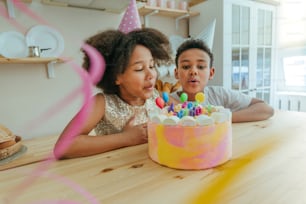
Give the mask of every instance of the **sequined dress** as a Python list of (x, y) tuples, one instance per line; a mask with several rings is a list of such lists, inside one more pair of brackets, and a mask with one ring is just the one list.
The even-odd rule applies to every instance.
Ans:
[(105, 114), (104, 116), (95, 127), (95, 131), (97, 135), (105, 135), (118, 133), (122, 131), (126, 124), (133, 115), (135, 115), (134, 125), (145, 123), (148, 121), (148, 112), (156, 107), (155, 100), (159, 95), (158, 91), (154, 90), (152, 97), (146, 100), (145, 104), (141, 106), (133, 106), (126, 103), (116, 95), (112, 95), (104, 94), (105, 100)]

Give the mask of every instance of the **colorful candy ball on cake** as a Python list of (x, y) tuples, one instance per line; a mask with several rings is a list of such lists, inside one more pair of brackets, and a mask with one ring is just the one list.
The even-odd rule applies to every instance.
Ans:
[(188, 95), (186, 93), (182, 93), (180, 96), (180, 101), (182, 102), (186, 102), (188, 99)]
[(196, 94), (195, 98), (196, 102), (201, 103), (203, 103), (205, 100), (205, 94), (201, 92), (200, 92)]
[(156, 105), (161, 109), (164, 108), (165, 102), (161, 97), (157, 97), (155, 100)]

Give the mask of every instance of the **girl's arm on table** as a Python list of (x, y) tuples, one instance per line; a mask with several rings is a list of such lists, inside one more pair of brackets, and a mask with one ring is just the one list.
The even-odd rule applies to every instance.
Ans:
[(75, 136), (72, 142), (64, 151), (61, 156), (57, 150), (62, 143), (67, 132), (76, 119), (77, 115), (73, 118), (65, 128), (55, 145), (54, 150), (54, 154), (57, 159), (64, 159), (71, 158), (88, 156), (97, 154), (120, 148), (144, 143), (148, 141), (147, 140), (146, 125), (141, 125), (133, 126), (133, 117), (129, 122), (122, 132), (115, 134), (99, 136), (89, 135), (89, 134), (94, 128), (100, 120), (104, 117), (105, 109), (105, 102), (103, 94), (97, 94), (94, 98), (93, 106), (90, 111), (87, 118), (82, 126), (79, 134)]

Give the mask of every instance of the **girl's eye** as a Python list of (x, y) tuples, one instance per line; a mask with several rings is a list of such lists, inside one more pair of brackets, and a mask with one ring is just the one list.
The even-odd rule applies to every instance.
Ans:
[[(136, 68), (135, 66), (135, 71), (139, 72), (137, 71), (143, 71), (145, 69), (144, 66), (137, 66)], [(151, 65), (147, 68), (151, 69), (155, 69), (155, 65)]]
[(135, 66), (134, 69), (136, 71), (142, 71), (144, 69), (143, 66), (139, 65), (137, 66)]
[(143, 68), (141, 67), (139, 67), (134, 70), (137, 72), (143, 71)]

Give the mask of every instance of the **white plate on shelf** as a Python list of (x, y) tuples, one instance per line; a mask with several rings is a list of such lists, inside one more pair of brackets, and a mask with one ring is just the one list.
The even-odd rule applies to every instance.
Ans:
[(28, 48), (26, 42), (25, 37), (23, 34), (16, 31), (6, 31), (8, 32), (4, 32), (0, 33), (0, 54), (5, 57), (8, 58), (20, 58), (27, 57), (28, 53)]
[[(63, 53), (65, 44), (64, 43), (64, 39), (62, 35), (56, 30), (55, 29), (48, 26), (42, 25), (36, 25), (29, 30), (26, 35), (26, 42), (28, 46), (39, 46), (39, 49), (41, 49), (40, 57), (58, 57)], [(42, 50), (44, 49), (49, 49), (47, 50)]]

